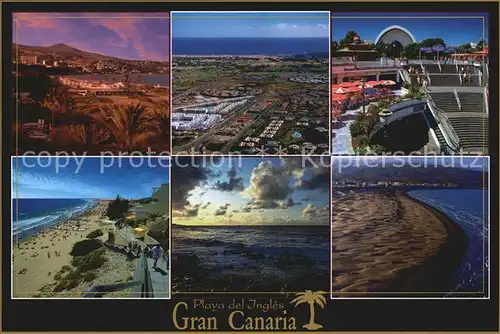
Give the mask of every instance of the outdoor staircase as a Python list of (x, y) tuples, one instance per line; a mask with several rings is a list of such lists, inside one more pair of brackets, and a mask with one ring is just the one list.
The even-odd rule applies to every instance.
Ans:
[(439, 108), (445, 112), (458, 112), (460, 111), (455, 96), (453, 92), (442, 92), (438, 93), (430, 93), (431, 97), (434, 102)]
[(441, 66), (443, 75), (444, 74), (457, 74), (457, 70), (455, 65), (450, 65), (448, 64), (444, 65), (442, 64)]
[(431, 80), (431, 86), (444, 87), (456, 87), (461, 86), (460, 78), (459, 78), (458, 74), (435, 74), (429, 73)]
[(447, 113), (448, 118), (460, 140), (464, 153), (487, 154), (488, 152), (488, 119), (477, 113), (470, 113), (461, 112), (457, 113)]
[(438, 65), (436, 64), (426, 64), (428, 65), (424, 65), (424, 66), (427, 70), (430, 73), (428, 74), (436, 73), (440, 73), (440, 70)]
[[(488, 150), (488, 118), (486, 112), (483, 111), (483, 97), (482, 93), (463, 92), (458, 93), (462, 109), (459, 108), (454, 92), (440, 92), (438, 93), (430, 93), (430, 97), (436, 106), (445, 113), (450, 122), (452, 127), (459, 139), (464, 153), (487, 154)], [(441, 140), (442, 133), (438, 134), (439, 130), (434, 129), (441, 146)]]
[(460, 111), (467, 112), (479, 112), (483, 113), (485, 112), (483, 104), (484, 104), (484, 98), (483, 93), (475, 93), (461, 92), (457, 94), (459, 98), (462, 106), (462, 110)]
[(432, 114), (428, 109), (425, 113), (425, 117), (426, 117), (428, 121), (430, 126), (433, 130), (438, 140), (438, 144), (443, 151), (448, 145), (441, 130), (440, 129), (436, 120)]

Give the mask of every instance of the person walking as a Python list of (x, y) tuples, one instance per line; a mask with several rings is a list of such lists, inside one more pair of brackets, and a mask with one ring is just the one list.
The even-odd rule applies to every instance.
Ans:
[(154, 261), (153, 266), (153, 268), (157, 268), (157, 263), (160, 258), (163, 258), (165, 253), (163, 249), (160, 245), (156, 244), (152, 249), (152, 256)]

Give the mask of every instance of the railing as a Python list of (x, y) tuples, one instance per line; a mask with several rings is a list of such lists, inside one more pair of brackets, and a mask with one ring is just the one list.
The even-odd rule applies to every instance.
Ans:
[(488, 96), (489, 92), (488, 91), (488, 87), (486, 86), (484, 86), (484, 95), (483, 93), (484, 98), (485, 110), (488, 117), (489, 114), (489, 101)]
[(454, 95), (458, 106), (460, 111), (462, 110), (462, 107), (461, 102), (459, 98), (458, 93), (456, 89), (457, 88), (452, 89), (454, 90)]
[(456, 72), (459, 73), (459, 71), (457, 59), (455, 59)]
[(439, 72), (442, 73), (442, 68), (439, 60), (438, 59), (437, 64), (439, 68)]
[(480, 70), (478, 71), (479, 79), (479, 85), (482, 86), (483, 84), (483, 80), (482, 71)]
[(409, 74), (406, 69), (401, 69), (403, 70), (399, 70), (400, 76), (402, 77), (403, 81), (408, 83), (411, 84), (411, 78)]
[[(455, 132), (449, 120), (444, 111), (437, 107), (437, 106), (428, 93), (427, 94), (428, 99), (427, 99), (431, 112), (437, 121), (444, 138), (449, 147), (452, 151), (448, 153), (456, 153), (461, 151), (461, 145), (460, 140), (458, 136)], [(446, 151), (450, 151), (447, 148)]]
[(135, 274), (135, 279), (129, 282), (95, 286), (91, 288), (84, 293), (84, 298), (102, 298), (104, 294), (112, 292), (124, 290), (130, 288), (136, 288), (135, 292), (134, 297), (145, 298), (152, 298), (154, 295), (152, 283), (150, 274), (147, 262), (147, 258), (144, 250), (138, 262)]

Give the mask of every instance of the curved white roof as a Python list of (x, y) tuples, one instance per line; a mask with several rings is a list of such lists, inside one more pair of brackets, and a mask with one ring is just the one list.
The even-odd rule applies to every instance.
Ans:
[(379, 33), (375, 41), (375, 44), (378, 44), (379, 42), (385, 35), (394, 30), (398, 31), (398, 30), (404, 33), (411, 39), (413, 43), (416, 43), (417, 42), (415, 38), (411, 32), (405, 28), (401, 26), (397, 25), (393, 25), (386, 28)]

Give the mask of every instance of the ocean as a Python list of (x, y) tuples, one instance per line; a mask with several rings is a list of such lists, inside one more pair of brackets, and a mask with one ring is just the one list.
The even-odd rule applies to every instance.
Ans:
[[(168, 74), (144, 74), (130, 74), (129, 79), (132, 83), (136, 83), (139, 79), (143, 83), (149, 85), (153, 85), (170, 86), (170, 78)], [(80, 75), (69, 75), (64, 77), (67, 77), (82, 80), (102, 81), (108, 83), (118, 82), (124, 79), (124, 74), (82, 74)]]
[(96, 206), (97, 201), (88, 199), (13, 199), (12, 204), (12, 232), (15, 240), (17, 238), (21, 240), (44, 228), (50, 227), (64, 221), (81, 215)]
[(172, 54), (174, 55), (298, 55), (306, 53), (314, 53), (319, 52), (328, 54), (330, 46), (330, 42), (328, 38), (172, 38)]
[(330, 235), (329, 226), (279, 226), (209, 227), (188, 227), (172, 225), (172, 274), (173, 290), (198, 292), (209, 291), (230, 291), (234, 292), (251, 291), (274, 292), (285, 291), (290, 292), (303, 291), (307, 289), (329, 291)]
[(430, 205), (444, 213), (461, 226), (469, 239), (468, 249), (462, 264), (455, 274), (455, 288), (449, 293), (458, 292), (482, 292), (486, 290), (488, 286), (488, 231), (489, 225), (488, 218), (488, 191), (482, 190), (471, 190), (442, 189), (438, 190), (415, 190), (408, 193), (411, 197)]

